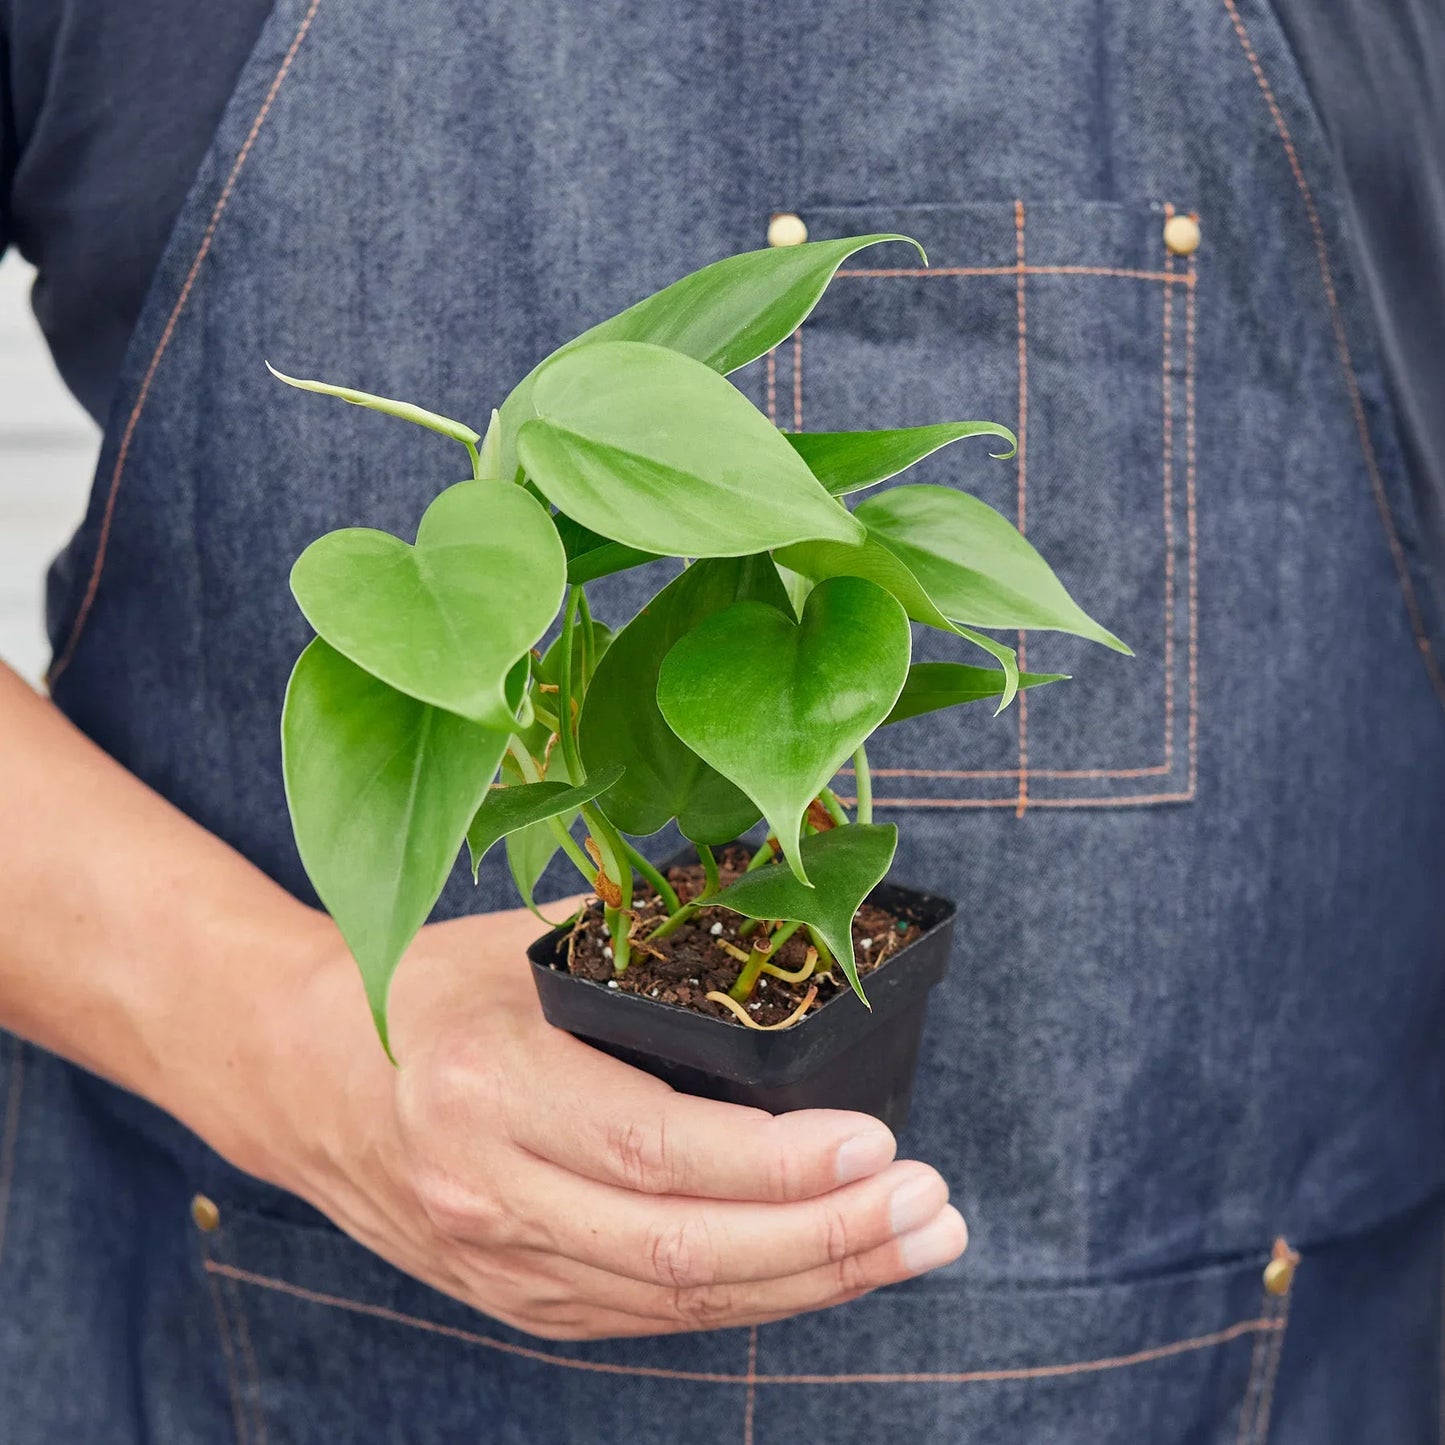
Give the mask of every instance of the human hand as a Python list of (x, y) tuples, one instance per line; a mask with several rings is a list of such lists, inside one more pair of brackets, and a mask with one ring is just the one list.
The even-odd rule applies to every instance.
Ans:
[(684, 1095), (546, 1024), (523, 955), (538, 930), (534, 915), (518, 910), (428, 926), (418, 937), (393, 985), (390, 1012), (395, 1069), (377, 1044), (352, 963), (339, 944), (287, 1012), (270, 1088), (279, 1100), (266, 1116), (286, 1120), (259, 1159), (241, 1162), (308, 1199), (355, 1239), (404, 1271), (512, 1326), (549, 1339), (583, 1339), (750, 1325), (828, 1307), (952, 1261), (964, 1250), (968, 1233), (938, 1172), (919, 1162), (895, 1161), (892, 1133), (867, 1115), (820, 1109), (781, 1116)]

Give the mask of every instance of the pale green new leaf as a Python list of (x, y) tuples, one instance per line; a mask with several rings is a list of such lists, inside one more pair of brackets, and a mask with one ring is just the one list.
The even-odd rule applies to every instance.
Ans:
[(354, 405), (387, 414), (413, 423), (472, 447), (481, 438), (477, 432), (465, 424), (413, 404), (315, 380), (292, 377), (279, 371), (266, 362), (267, 368), (274, 377), (295, 388), (337, 398)]
[(799, 623), (763, 602), (739, 602), (702, 622), (673, 646), (662, 663), (656, 697), (664, 719), (686, 745), (753, 799), (768, 821), (795, 873), (808, 883), (799, 844), (803, 814), (840, 766), (889, 714), (907, 678), (911, 640), (907, 615), (894, 597), (871, 582), (853, 576), (824, 580), (809, 595)]
[(386, 1006), (390, 980), (406, 948), (429, 915), (456, 860), (469, 826), (497, 771), (508, 737), (405, 695), (362, 670), (319, 638), (302, 652), (288, 685), (282, 720), (283, 773), (294, 834), (308, 876), (359, 965), (375, 1023), (384, 1045), (387, 1041)]

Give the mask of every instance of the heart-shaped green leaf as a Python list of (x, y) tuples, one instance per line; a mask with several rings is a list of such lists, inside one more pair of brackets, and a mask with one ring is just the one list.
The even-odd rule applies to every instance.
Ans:
[(905, 563), (943, 614), (958, 623), (991, 628), (1058, 630), (1084, 637), (1127, 654), (1131, 649), (1080, 609), (1038, 552), (1005, 517), (976, 498), (947, 487), (905, 484), (864, 500), (855, 511), (873, 539), (881, 542)]
[[(905, 241), (923, 254), (918, 243), (900, 235), (876, 234), (769, 249), (727, 257), (685, 277), (587, 331), (560, 350), (564, 351), (603, 341), (648, 341), (683, 353), (724, 374), (755, 360), (794, 332), (812, 310), (839, 267), (857, 251), (885, 241)], [(534, 415), (531, 392), (541, 367), (536, 368), (514, 389), (502, 406), (502, 472), (509, 477), (516, 466), (516, 438), (522, 424)]]
[(518, 830), (576, 810), (615, 784), (622, 775), (623, 768), (619, 765), (589, 777), (584, 784), (573, 786), (554, 780), (492, 788), (484, 799), (467, 831), (474, 881), (486, 854), (497, 841)]
[(384, 413), (413, 423), (471, 446), (476, 444), (480, 438), (477, 432), (465, 424), (413, 404), (319, 381), (292, 377), (279, 371), (266, 362), (267, 368), (274, 377), (295, 388), (338, 398), (351, 404)]
[(685, 837), (708, 844), (728, 842), (752, 826), (761, 813), (751, 800), (687, 747), (665, 721), (657, 705), (658, 674), (664, 655), (694, 626), (745, 598), (787, 612), (788, 599), (770, 558), (764, 555), (694, 562), (657, 595), (619, 632), (596, 669), (579, 721), (579, 750), (590, 775), (621, 764), (627, 772), (600, 801), (603, 813), (622, 831), (639, 837), (655, 833), (675, 816)]
[(815, 478), (779, 432), (737, 389), (705, 365), (664, 347), (631, 342), (605, 342), (567, 352), (542, 368), (532, 392), (537, 415), (519, 433), (519, 455), (529, 477), (559, 510), (591, 530), (633, 548), (673, 556), (741, 556), (814, 537), (861, 542), (865, 532)]
[(834, 495), (842, 495), (867, 488), (902, 472), (953, 441), (983, 434), (1008, 441), (1009, 451), (990, 454), (1001, 461), (1013, 456), (1018, 442), (1009, 428), (990, 422), (959, 422), (898, 430), (831, 433), (786, 433), (787, 439), (807, 463), (816, 477)]
[(862, 577), (885, 589), (901, 603), (910, 619), (971, 641), (1001, 662), (1006, 685), (997, 711), (1002, 712), (1016, 697), (1019, 677), (1015, 650), (973, 630), (953, 623), (939, 609), (921, 583), (902, 560), (881, 543), (870, 538), (859, 546), (825, 542), (808, 542), (775, 551), (776, 564), (818, 582), (830, 577)]
[(822, 581), (809, 595), (800, 622), (761, 602), (739, 602), (699, 624), (674, 645), (662, 662), (656, 695), (663, 717), (684, 743), (751, 797), (764, 814), (799, 879), (808, 882), (798, 842), (804, 812), (839, 767), (889, 714), (907, 678), (911, 639), (907, 616), (895, 597), (873, 583), (853, 576)]
[(309, 623), (336, 649), (371, 674), (412, 697), (504, 731), (516, 726), (505, 683), (509, 671), (541, 636), (557, 613), (565, 588), (565, 555), (546, 510), (519, 487), (492, 482), (465, 482), (440, 493), (423, 514), (414, 547), (386, 533), (369, 529), (345, 529), (321, 537), (302, 553), (291, 572), (291, 587)]
[(559, 513), (553, 519), (567, 555), (567, 579), (570, 584), (579, 585), (658, 559), (658, 554), (628, 547), (603, 536)]
[[(916, 662), (911, 665), (904, 687), (885, 722), (891, 724), (919, 715), (993, 697), (1001, 697), (1008, 688), (1007, 674), (1002, 669), (986, 668), (948, 662)], [(1020, 690), (1066, 679), (1065, 675), (1024, 673), (1019, 675), (1017, 686)]]
[(386, 1044), (386, 1004), (390, 980), (404, 952), (436, 902), (505, 749), (507, 736), (405, 695), (356, 666), (319, 638), (304, 649), (289, 680), (282, 720), (283, 771), (292, 824), (303, 866), (359, 965), (377, 1030)]
[(785, 867), (771, 864), (744, 874), (716, 896), (714, 902), (751, 918), (799, 921), (813, 928), (829, 947), (859, 998), (868, 1003), (858, 976), (852, 942), (851, 922), (859, 907), (887, 873), (896, 849), (897, 829), (894, 825), (850, 824), (802, 840), (801, 857), (815, 886), (805, 886)]

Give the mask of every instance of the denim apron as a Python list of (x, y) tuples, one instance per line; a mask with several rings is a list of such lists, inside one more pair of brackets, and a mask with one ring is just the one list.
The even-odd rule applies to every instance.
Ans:
[[(514, 1332), (392, 1271), (299, 1202), (239, 1174), (151, 1107), (13, 1039), (0, 1039), (0, 1442), (38, 1442), (580, 1442), (958, 1441), (1042, 1445), (1411, 1445), (1439, 1438), (1445, 1125), (1445, 678), (1437, 549), (1405, 470), (1322, 134), (1275, 18), (1261, 0), (794, 1), (786, 6), (669, 0), (279, 0), (180, 217), (129, 353), (87, 518), (51, 576), (54, 699), (101, 747), (296, 893), (311, 897), (288, 831), (277, 722), (288, 669), (308, 635), (285, 586), (292, 558), (324, 529), (359, 523), (408, 534), (427, 499), (461, 474), (451, 444), (385, 418), (281, 390), (261, 360), (480, 419), (546, 350), (686, 270), (763, 242), (773, 213), (796, 213), (814, 238), (897, 229), (924, 241), (932, 268), (898, 245), (857, 256), (801, 331), (737, 378), (780, 426), (822, 430), (983, 416), (1017, 425), (1016, 462), (954, 447), (918, 475), (974, 491), (1018, 521), (1092, 613), (1136, 648), (1133, 661), (1047, 633), (1027, 639), (1027, 666), (1074, 675), (993, 720), (983, 708), (892, 727), (875, 749), (879, 813), (902, 826), (898, 873), (960, 902), (957, 959), (934, 999), (906, 1151), (941, 1167), (974, 1231), (958, 1264), (836, 1310), (748, 1331), (560, 1345)], [(489, 864), (477, 889), (458, 871), (438, 916), (510, 905), (501, 870)], [(604, 587), (598, 611), (617, 621), (657, 577)], [(1198, 248), (1165, 244), (1167, 222), (1197, 216)]]

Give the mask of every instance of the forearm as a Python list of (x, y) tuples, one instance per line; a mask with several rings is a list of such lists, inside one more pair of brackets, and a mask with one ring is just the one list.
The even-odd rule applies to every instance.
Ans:
[(245, 1118), (260, 1101), (245, 1098), (266, 1062), (271, 1023), (301, 980), (335, 944), (335, 930), (326, 917), (302, 905), (236, 853), (138, 781), (79, 733), (53, 706), (0, 665), (0, 968), (0, 1024), (154, 1101), (246, 1165), (267, 1122)]

